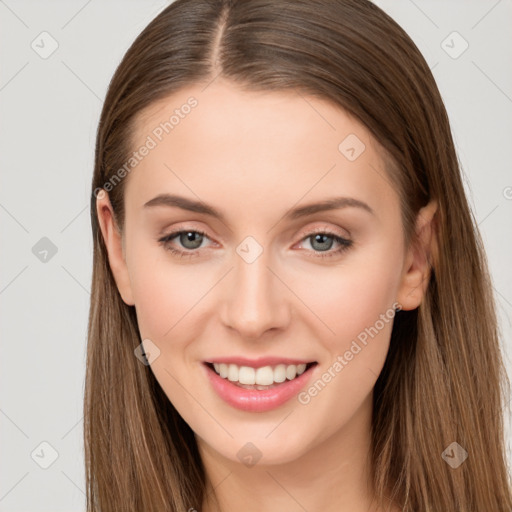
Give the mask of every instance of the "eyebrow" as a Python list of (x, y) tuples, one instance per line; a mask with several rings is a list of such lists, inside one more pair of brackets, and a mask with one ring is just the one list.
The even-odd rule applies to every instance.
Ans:
[[(284, 216), (285, 219), (293, 220), (320, 212), (349, 207), (354, 207), (362, 209), (375, 216), (374, 210), (367, 204), (357, 199), (348, 197), (334, 197), (315, 203), (310, 204), (293, 209), (287, 212)], [(190, 199), (181, 196), (169, 194), (160, 194), (144, 204), (144, 208), (157, 207), (157, 206), (176, 207), (186, 210), (211, 216), (225, 222), (225, 218), (223, 214), (213, 207), (203, 202)]]

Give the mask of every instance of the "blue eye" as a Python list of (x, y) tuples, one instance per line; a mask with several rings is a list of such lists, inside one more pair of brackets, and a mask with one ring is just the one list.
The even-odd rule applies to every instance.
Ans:
[[(181, 230), (170, 233), (158, 241), (165, 247), (163, 248), (180, 257), (191, 257), (196, 255), (199, 253), (194, 249), (198, 249), (201, 245), (205, 237), (207, 237), (206, 233), (196, 230)], [(187, 251), (180, 250), (173, 247), (170, 242), (177, 237), (180, 243)]]
[[(348, 249), (352, 245), (352, 241), (348, 240), (328, 231), (319, 231), (305, 237), (303, 240), (309, 240), (312, 248), (317, 249), (314, 256), (323, 258), (335, 256)], [(332, 251), (330, 250), (335, 242), (339, 244), (339, 248)]]
[[(205, 238), (209, 238), (204, 232), (196, 230), (177, 230), (159, 239), (158, 242), (163, 245), (164, 249), (181, 258), (198, 256), (200, 251), (196, 250), (202, 247), (201, 246)], [(305, 236), (301, 241), (310, 240), (310, 244), (313, 249), (314, 257), (326, 258), (335, 256), (347, 250), (353, 244), (352, 240), (348, 240), (326, 230), (319, 230)], [(178, 240), (180, 244), (185, 250), (178, 249), (171, 244), (174, 239)], [(339, 249), (331, 250), (334, 243), (339, 244)]]

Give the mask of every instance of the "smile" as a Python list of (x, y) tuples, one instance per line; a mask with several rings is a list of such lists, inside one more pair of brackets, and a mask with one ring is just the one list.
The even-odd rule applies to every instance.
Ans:
[[(309, 380), (317, 362), (290, 364), (281, 363), (277, 364), (267, 364), (259, 366), (254, 363), (238, 364), (231, 362), (206, 362), (202, 365), (205, 369), (210, 383), (214, 391), (227, 403), (235, 408), (250, 412), (265, 412), (280, 406), (287, 402), (301, 391)], [(246, 364), (254, 364), (250, 367)]]
[(313, 363), (294, 365), (289, 365), (281, 364), (274, 366), (266, 366), (255, 368), (248, 366), (240, 366), (235, 364), (219, 363), (213, 363), (214, 371), (222, 378), (226, 378), (232, 382), (248, 386), (265, 389), (269, 386), (285, 382), (287, 380), (292, 380), (303, 374), (308, 365), (312, 365)]

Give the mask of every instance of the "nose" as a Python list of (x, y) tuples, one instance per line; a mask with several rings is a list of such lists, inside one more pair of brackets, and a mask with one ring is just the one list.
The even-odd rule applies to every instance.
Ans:
[(275, 269), (270, 267), (266, 252), (262, 253), (255, 261), (249, 263), (235, 253), (234, 258), (234, 268), (226, 282), (224, 290), (225, 294), (221, 309), (222, 322), (226, 327), (236, 331), (241, 338), (256, 340), (262, 338), (267, 331), (284, 329), (288, 324), (290, 317), (289, 293)]

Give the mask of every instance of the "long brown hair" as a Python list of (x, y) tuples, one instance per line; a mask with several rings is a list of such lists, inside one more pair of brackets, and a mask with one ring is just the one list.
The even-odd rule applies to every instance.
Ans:
[[(88, 511), (175, 511), (200, 510), (208, 485), (193, 433), (164, 394), (151, 371), (133, 356), (141, 341), (134, 307), (124, 304), (113, 279), (96, 212), (96, 195), (124, 164), (133, 150), (132, 137), (137, 114), (154, 102), (192, 84), (207, 84), (220, 76), (248, 90), (295, 91), (327, 99), (364, 123), (383, 148), (388, 174), (400, 194), (404, 234), (408, 244), (414, 237), (414, 222), (419, 209), (435, 198), (439, 207), (436, 214), (437, 250), (432, 254), (430, 282), (423, 303), (413, 311), (400, 311), (395, 318), (387, 359), (374, 391), (372, 434), (372, 477), (380, 504), (390, 497), (406, 511), (512, 511), (511, 483), (507, 472), (503, 431), (503, 407), (510, 384), (503, 365), (493, 295), (482, 241), (465, 195), (447, 114), (432, 73), (417, 47), (400, 26), (369, 0), (177, 0), (160, 13), (133, 42), (110, 82), (98, 129), (91, 199), (91, 213), (94, 247), (84, 412), (84, 433)], [(123, 227), (125, 177), (108, 191), (119, 229)], [(454, 469), (441, 454), (455, 442), (467, 452), (469, 458)]]

